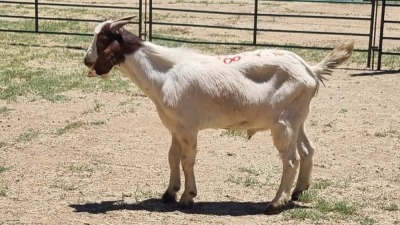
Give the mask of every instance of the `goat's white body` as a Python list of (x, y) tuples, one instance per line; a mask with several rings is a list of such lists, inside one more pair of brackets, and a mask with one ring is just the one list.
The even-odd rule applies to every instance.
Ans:
[[(137, 85), (156, 105), (161, 119), (166, 127), (172, 132), (184, 128), (198, 130), (210, 128), (227, 128), (249, 130), (268, 130), (274, 122), (279, 120), (280, 115), (285, 108), (300, 95), (307, 101), (303, 103), (306, 107), (316, 91), (318, 82), (310, 72), (310, 67), (299, 57), (293, 53), (287, 51), (266, 49), (242, 53), (237, 55), (223, 57), (203, 55), (184, 48), (171, 49), (145, 42), (143, 47), (133, 55), (127, 56), (127, 63), (122, 64), (119, 68), (124, 74), (132, 79)], [(242, 57), (237, 61), (225, 64), (223, 59), (230, 59), (238, 56)]]
[[(288, 51), (265, 49), (228, 56), (214, 56), (204, 55), (185, 48), (167, 48), (143, 41), (133, 35), (122, 30), (116, 31), (122, 26), (126, 25), (130, 20), (108, 21), (97, 25), (93, 42), (85, 56), (85, 64), (92, 68), (88, 76), (96, 76), (97, 71), (107, 73), (119, 59), (117, 69), (132, 80), (155, 104), (159, 115), (163, 123), (171, 132), (172, 140), (169, 152), (170, 178), (168, 187), (163, 196), (163, 201), (168, 202), (175, 201), (176, 193), (181, 189), (180, 164), (185, 174), (185, 188), (179, 203), (183, 206), (191, 206), (197, 193), (194, 172), (194, 167), (197, 150), (197, 135), (200, 130), (210, 128), (225, 128), (247, 130), (250, 138), (256, 131), (271, 130), (273, 141), (280, 154), (283, 164), (283, 170), (281, 182), (275, 197), (268, 206), (266, 213), (273, 213), (282, 209), (290, 198), (290, 193), (299, 165), (300, 169), (296, 185), (291, 198), (296, 200), (300, 194), (309, 187), (314, 150), (304, 130), (304, 123), (309, 111), (310, 102), (318, 90), (322, 75), (331, 73), (331, 69), (346, 61), (351, 55), (354, 43), (344, 43), (336, 47), (328, 56), (315, 66), (309, 66), (300, 56)], [(126, 50), (132, 52), (128, 54), (120, 53)], [(121, 39), (115, 39), (119, 34)], [(95, 45), (99, 41), (100, 45)]]

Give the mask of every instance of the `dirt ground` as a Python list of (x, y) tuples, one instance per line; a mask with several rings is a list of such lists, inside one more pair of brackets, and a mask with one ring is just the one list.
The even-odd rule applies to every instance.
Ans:
[[(1, 148), (1, 164), (9, 169), (0, 176), (1, 184), (8, 194), (0, 199), (0, 221), (4, 224), (242, 224), (285, 224), (285, 215), (267, 216), (260, 214), (275, 193), (280, 175), (280, 162), (267, 132), (258, 133), (249, 141), (240, 137), (229, 137), (220, 130), (207, 130), (200, 133), (199, 142), (199, 151), (196, 168), (198, 188), (197, 204), (194, 209), (186, 211), (179, 210), (176, 205), (166, 206), (157, 200), (166, 188), (169, 175), (167, 157), (170, 140), (168, 132), (163, 127), (151, 102), (145, 97), (100, 92), (87, 94), (78, 91), (68, 93), (70, 101), (63, 103), (51, 103), (47, 101), (27, 102), (17, 104), (0, 102), (13, 110), (8, 115), (1, 118), (2, 141), (12, 143)], [(328, 180), (335, 184), (321, 191), (320, 195), (333, 199), (341, 199), (361, 205), (357, 210), (358, 216), (367, 216), (382, 224), (399, 224), (399, 211), (388, 212), (379, 209), (379, 205), (388, 205), (400, 202), (400, 156), (398, 152), (400, 145), (400, 128), (399, 97), (400, 73), (380, 75), (364, 75), (362, 70), (338, 70), (315, 99), (308, 120), (308, 133), (316, 148), (313, 180)], [(244, 175), (239, 168), (251, 168), (261, 172), (257, 179), (268, 181), (272, 185), (250, 186), (230, 182), (230, 178)], [(39, 130), (38, 136), (30, 141), (14, 141), (27, 129)], [(81, 121), (82, 125), (61, 135), (59, 129), (65, 126), (66, 122)], [(93, 125), (97, 121), (105, 121), (100, 125)], [(298, 221), (295, 223), (307, 223), (310, 221)], [(356, 223), (352, 219), (347, 223)]]
[[(192, 224), (375, 224), (366, 222), (373, 221), (377, 224), (400, 224), (400, 118), (400, 71), (386, 72), (374, 72), (348, 64), (335, 71), (315, 98), (307, 121), (307, 131), (316, 149), (313, 176), (313, 181), (325, 181), (331, 184), (317, 192), (320, 197), (329, 200), (345, 201), (357, 208), (354, 215), (344, 218), (332, 215), (327, 219), (315, 220), (290, 219), (287, 211), (278, 215), (267, 216), (262, 214), (268, 202), (273, 198), (278, 187), (281, 173), (281, 164), (268, 132), (259, 132), (250, 140), (237, 136), (228, 135), (222, 130), (205, 130), (200, 133), (198, 147), (199, 151), (195, 167), (198, 192), (193, 210), (181, 210), (175, 205), (164, 205), (158, 200), (168, 185), (169, 173), (167, 157), (171, 136), (163, 126), (151, 101), (140, 94), (127, 94), (109, 93), (99, 90), (94, 93), (72, 91), (65, 93), (69, 100), (55, 103), (44, 100), (32, 101), (21, 99), (17, 102), (0, 101), (0, 106), (5, 106), (11, 110), (0, 115), (0, 163), (5, 169), (0, 175), (0, 224)], [(314, 203), (305, 203), (298, 206), (313, 208)]]

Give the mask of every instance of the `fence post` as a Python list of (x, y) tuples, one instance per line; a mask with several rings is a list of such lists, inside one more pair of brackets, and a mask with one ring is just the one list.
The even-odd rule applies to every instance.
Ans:
[(383, 44), (383, 40), (384, 36), (383, 37), (384, 30), (385, 16), (386, 0), (382, 0), (381, 19), (380, 33), (379, 40), (379, 46), (378, 57), (378, 61), (377, 70), (381, 70), (382, 51)]
[(38, 3), (39, 5), (38, 1), (40, 0), (35, 0), (35, 31), (36, 33), (39, 32), (39, 14)]
[(369, 39), (368, 50), (367, 63), (367, 67), (370, 68), (371, 66), (371, 61), (372, 47), (372, 43), (373, 37), (375, 32), (374, 31), (376, 28), (376, 26), (374, 30), (374, 23), (376, 20), (375, 8), (377, 5), (375, 4), (375, 0), (372, 0), (371, 3), (371, 13), (370, 28)]
[(138, 36), (142, 38), (142, 0), (139, 0), (139, 11), (138, 30), (139, 28)]
[(254, 13), (254, 22), (253, 39), (253, 45), (256, 45), (257, 43), (257, 37), (258, 21), (258, 0), (255, 0)]
[(152, 0), (149, 0), (149, 41), (152, 41), (152, 19), (153, 13)]

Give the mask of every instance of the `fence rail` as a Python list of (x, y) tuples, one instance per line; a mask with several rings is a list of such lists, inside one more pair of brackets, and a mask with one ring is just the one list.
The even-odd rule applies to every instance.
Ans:
[[(268, 0), (254, 0), (254, 4), (246, 2), (246, 7), (235, 7), (233, 12), (222, 7), (217, 10), (211, 7), (194, 7), (190, 4), (161, 4), (160, 0), (156, 3), (152, 0), (136, 0), (135, 2), (115, 5), (107, 4), (95, 4), (52, 2), (45, 2), (37, 0), (27, 1), (0, 1), (0, 5), (16, 5), (29, 8), (29, 13), (22, 13), (18, 10), (13, 14), (0, 9), (0, 31), (7, 32), (39, 33), (44, 34), (78, 35), (91, 36), (93, 24), (104, 21), (104, 14), (98, 14), (91, 12), (91, 15), (75, 13), (69, 16), (52, 12), (52, 9), (71, 10), (86, 10), (90, 9), (105, 10), (108, 18), (116, 18), (133, 14), (138, 16), (132, 23), (136, 25), (137, 33), (152, 41), (163, 41), (194, 44), (245, 46), (279, 47), (305, 49), (328, 50), (334, 48), (325, 42), (317, 41), (311, 43), (306, 40), (321, 39), (331, 40), (335, 37), (348, 38), (355, 38), (358, 44), (355, 50), (367, 53), (366, 60), (367, 67), (374, 66), (374, 53), (378, 51), (377, 68), (381, 69), (382, 55), (400, 55), (400, 53), (385, 50), (386, 41), (399, 41), (400, 37), (385, 32), (385, 25), (397, 26), (400, 22), (385, 17), (385, 9), (400, 7), (392, 1), (381, 0), (361, 1), (356, 2), (347, 0), (338, 1), (306, 0), (291, 1), (285, 0), (278, 1)], [(361, 8), (366, 12), (353, 15), (328, 12), (318, 12), (276, 11), (280, 4), (313, 4), (328, 4), (332, 7), (352, 7)], [(299, 28), (283, 21), (290, 21), (295, 22), (308, 20), (315, 24), (321, 23), (330, 28), (312, 26)], [(183, 30), (187, 29), (194, 30), (192, 35), (168, 33), (178, 28)], [(80, 23), (66, 26), (65, 30), (60, 26), (50, 30), (51, 22), (64, 23)], [(24, 27), (16, 30), (12, 25), (13, 20), (20, 20), (27, 21)], [(202, 32), (208, 34), (206, 39), (199, 38), (196, 32)], [(207, 17), (226, 18), (214, 21), (210, 21)], [(364, 29), (352, 29), (352, 25), (362, 27)], [(379, 37), (378, 44), (374, 43), (378, 32)], [(282, 41), (280, 37), (287, 37), (287, 42)], [(238, 18), (238, 20), (230, 23), (231, 18)], [(224, 36), (234, 36), (235, 38), (224, 38)], [(380, 17), (378, 11), (380, 4), (381, 8)], [(378, 19), (380, 23), (379, 30), (377, 26)], [(174, 19), (172, 14), (178, 14)], [(331, 24), (341, 24), (337, 26)]]
[(397, 52), (391, 51), (384, 51), (384, 40), (395, 40), (400, 41), (400, 37), (386, 36), (384, 33), (385, 31), (384, 26), (388, 24), (399, 24), (400, 26), (400, 20), (386, 20), (386, 16), (388, 16), (386, 13), (386, 9), (389, 8), (393, 8), (398, 9), (397, 14), (400, 10), (400, 6), (399, 4), (395, 4), (387, 3), (389, 1), (383, 0), (382, 1), (381, 15), (380, 36), (378, 50), (378, 56), (377, 69), (381, 71), (382, 61), (382, 56), (385, 55), (400, 56), (400, 47)]
[(46, 21), (58, 21), (77, 22), (92, 23), (96, 23), (104, 21), (104, 19), (90, 19), (71, 17), (72, 18), (58, 17), (40, 16), (42, 7), (46, 7), (66, 9), (74, 8), (85, 9), (111, 9), (119, 11), (124, 11), (131, 10), (138, 15), (138, 20), (131, 23), (138, 25), (137, 26), (139, 31), (143, 30), (142, 29), (143, 23), (142, 18), (143, 8), (142, 0), (138, 0), (137, 7), (127, 6), (104, 5), (90, 4), (77, 4), (50, 2), (40, 2), (39, 0), (35, 0), (30, 2), (24, 1), (0, 1), (0, 5), (11, 4), (11, 5), (28, 6), (33, 6), (33, 16), (16, 15), (4, 14), (0, 14), (0, 18), (13, 19), (18, 19), (29, 20), (34, 21), (33, 26), (28, 29), (18, 29), (4, 28), (0, 27), (0, 31), (12, 32), (31, 33), (51, 34), (68, 35), (72, 35), (91, 36), (94, 34), (91, 32), (86, 32), (77, 31), (73, 32), (53, 31), (48, 31), (41, 29), (41, 22)]

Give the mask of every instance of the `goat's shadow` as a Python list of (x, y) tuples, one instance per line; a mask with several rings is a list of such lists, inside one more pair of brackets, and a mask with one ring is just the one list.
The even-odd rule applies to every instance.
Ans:
[[(157, 212), (169, 212), (178, 211), (189, 214), (198, 214), (224, 216), (241, 216), (263, 214), (268, 203), (264, 202), (259, 203), (253, 202), (234, 202), (230, 201), (220, 202), (198, 202), (190, 209), (183, 209), (179, 207), (177, 203), (165, 204), (159, 199), (150, 199), (135, 203), (127, 203), (123, 201), (103, 201), (99, 203), (71, 204), (69, 207), (74, 208), (76, 213), (85, 212), (95, 214), (100, 214), (112, 211), (127, 210)], [(308, 208), (305, 206), (299, 205), (293, 202), (291, 202), (286, 208), (285, 210), (296, 208)]]

